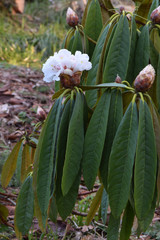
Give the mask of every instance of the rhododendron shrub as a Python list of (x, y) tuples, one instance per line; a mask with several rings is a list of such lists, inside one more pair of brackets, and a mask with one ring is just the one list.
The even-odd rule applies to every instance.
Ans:
[(67, 22), (71, 28), (68, 32), (63, 43), (62, 49), (55, 53), (43, 65), (44, 81), (49, 82), (53, 81), (60, 83), (52, 98), (54, 104), (43, 124), (40, 135), (36, 135), (40, 125), (36, 126), (32, 134), (23, 138), (16, 144), (4, 165), (2, 172), (2, 186), (6, 188), (16, 168), (17, 162), (22, 184), (16, 206), (15, 223), (16, 233), (19, 238), (28, 232), (31, 226), (34, 214), (38, 219), (40, 228), (45, 231), (48, 218), (55, 222), (59, 214), (63, 220), (71, 214), (76, 202), (80, 184), (83, 180), (88, 190), (93, 189), (95, 181), (99, 182), (99, 188), (92, 202), (85, 224), (89, 225), (99, 208), (99, 221), (106, 225), (108, 205), (111, 211), (107, 228), (107, 240), (115, 239), (128, 240), (131, 234), (133, 223), (137, 228), (137, 235), (146, 230), (153, 218), (155, 207), (159, 205), (160, 187), (160, 79), (160, 44), (159, 0), (135, 1), (136, 7), (133, 13), (125, 11), (124, 7), (115, 10), (110, 1), (89, 0), (86, 7), (81, 23), (75, 13), (70, 8), (67, 12)]

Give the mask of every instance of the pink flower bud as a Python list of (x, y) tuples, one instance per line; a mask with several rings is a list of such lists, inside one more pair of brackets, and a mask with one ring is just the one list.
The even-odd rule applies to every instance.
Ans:
[(115, 80), (116, 83), (121, 83), (122, 81), (119, 75), (117, 73), (117, 76)]
[(78, 86), (80, 84), (82, 72), (78, 71), (76, 72), (71, 76), (66, 74), (62, 74), (60, 75), (60, 79), (61, 85), (65, 88), (73, 88), (74, 86)]
[(152, 65), (150, 64), (146, 66), (139, 74), (136, 78), (134, 82), (134, 86), (136, 91), (139, 92), (145, 92), (149, 90), (153, 84), (155, 77), (155, 71)]
[(124, 12), (122, 11), (126, 11), (125, 10), (124, 6), (120, 6), (119, 9), (119, 13), (122, 14)]
[(78, 15), (69, 7), (67, 11), (66, 18), (67, 24), (72, 27), (74, 27), (78, 25), (79, 21)]
[(44, 110), (43, 111), (42, 107), (38, 106), (37, 111), (37, 115), (40, 121), (41, 121), (45, 120), (46, 116), (46, 114)]
[(158, 7), (154, 10), (152, 12), (150, 16), (151, 19), (153, 23), (160, 24), (160, 6)]

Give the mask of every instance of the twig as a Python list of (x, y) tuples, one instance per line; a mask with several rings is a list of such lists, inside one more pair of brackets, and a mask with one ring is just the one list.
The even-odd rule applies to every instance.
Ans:
[(94, 193), (98, 191), (98, 189), (90, 191), (88, 191), (83, 193), (79, 193), (78, 196), (81, 196), (90, 194)]
[(89, 214), (81, 212), (79, 212), (74, 210), (73, 209), (72, 214), (85, 217)]
[(9, 197), (13, 197), (16, 198), (18, 196), (10, 193), (4, 193), (0, 192), (0, 196), (1, 195)]

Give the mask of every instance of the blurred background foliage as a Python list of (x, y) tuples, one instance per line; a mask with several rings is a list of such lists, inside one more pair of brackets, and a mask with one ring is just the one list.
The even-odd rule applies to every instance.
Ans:
[[(29, 67), (37, 68), (41, 68), (44, 61), (56, 51), (60, 49), (63, 40), (69, 28), (66, 24), (66, 9), (70, 6), (76, 11), (80, 18), (81, 18), (87, 0), (37, 0), (1, 0), (0, 5), (0, 61), (6, 62), (13, 65), (19, 65)], [(112, 0), (113, 5), (118, 7), (123, 4), (131, 5), (133, 4), (132, 0)]]
[(23, 14), (15, 14), (13, 1), (7, 0), (3, 0), (0, 5), (0, 37), (0, 60), (14, 65), (21, 65), (23, 66), (39, 68), (48, 56), (52, 55), (54, 51), (59, 49), (67, 31), (67, 28), (65, 19), (66, 9), (70, 2), (62, 1), (36, 0), (30, 0), (26, 1)]

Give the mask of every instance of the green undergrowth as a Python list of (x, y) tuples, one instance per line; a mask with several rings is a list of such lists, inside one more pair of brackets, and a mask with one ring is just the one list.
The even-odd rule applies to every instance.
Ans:
[(52, 4), (48, 0), (40, 1), (36, 0), (36, 1), (26, 3), (24, 14), (11, 15), (8, 11), (1, 11), (0, 16), (0, 61), (7, 62), (8, 64), (25, 66), (26, 67), (41, 68), (43, 62), (51, 55), (57, 50), (61, 48), (62, 39), (64, 39), (67, 30), (65, 20), (65, 16), (66, 8), (58, 9), (53, 8)]

